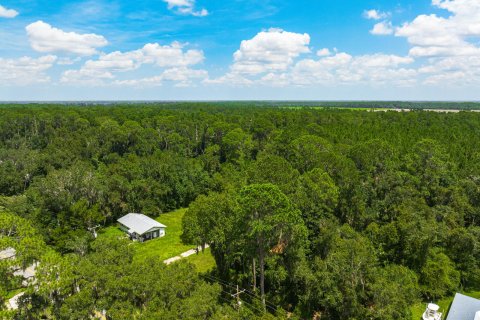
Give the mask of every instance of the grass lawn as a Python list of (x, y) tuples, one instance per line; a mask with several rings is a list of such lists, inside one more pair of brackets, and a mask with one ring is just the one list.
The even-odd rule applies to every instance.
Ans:
[[(446, 316), (448, 313), (449, 308), (453, 300), (455, 295), (453, 294), (452, 296), (444, 298), (438, 301), (434, 302), (440, 306), (440, 310), (443, 314), (442, 318), (446, 318)], [(420, 303), (416, 304), (411, 308), (412, 314), (412, 320), (421, 320), (422, 318), (423, 313), (425, 310), (428, 302), (423, 302), (425, 303)], [(462, 294), (473, 297), (474, 298), (480, 299), (480, 291), (475, 291), (473, 292), (461, 292)]]
[(26, 290), (25, 288), (19, 288), (8, 292), (6, 296), (5, 297), (7, 300), (12, 298), (16, 295)]
[[(151, 258), (159, 258), (163, 260), (176, 256), (195, 247), (195, 245), (186, 245), (182, 243), (180, 238), (182, 231), (182, 219), (187, 209), (180, 209), (172, 212), (161, 214), (156, 220), (167, 226), (166, 231), (166, 235), (163, 237), (147, 241), (143, 243), (135, 242), (132, 244), (136, 247), (136, 251), (134, 259), (141, 260), (145, 260)], [(215, 264), (210, 252), (210, 250), (206, 250), (204, 254), (193, 255), (186, 258), (186, 260), (196, 265), (199, 272), (205, 272), (212, 268)], [(107, 227), (99, 233), (99, 237), (114, 237), (116, 238), (125, 236), (125, 233), (115, 226)]]
[(187, 209), (180, 209), (178, 210), (160, 215), (156, 220), (167, 226), (166, 230), (166, 234), (164, 237), (155, 239), (141, 243), (137, 243), (136, 254), (135, 259), (139, 259), (143, 260), (152, 257), (159, 257), (163, 260), (170, 258), (195, 247), (194, 245), (186, 245), (181, 242), (180, 237), (182, 233), (182, 219)]
[(210, 248), (207, 248), (204, 253), (201, 252), (197, 255), (193, 255), (186, 258), (186, 260), (195, 265), (197, 269), (198, 272), (203, 273), (209, 271), (215, 267), (215, 261), (211, 253)]
[[(369, 111), (373, 109), (375, 109), (374, 108), (362, 107), (357, 107), (359, 108), (353, 107), (333, 107), (315, 106), (285, 106), (287, 107), (282, 107), (280, 108), (289, 109), (305, 109), (334, 110), (342, 110), (361, 111)], [(383, 109), (381, 108), (375, 108), (376, 109)]]

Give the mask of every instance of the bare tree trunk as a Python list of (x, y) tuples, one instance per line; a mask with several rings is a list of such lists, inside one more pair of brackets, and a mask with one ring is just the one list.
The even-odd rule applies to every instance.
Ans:
[(256, 267), (255, 258), (253, 258), (252, 261), (253, 278), (253, 285), (254, 291), (255, 293), (257, 288), (256, 277)]
[(259, 253), (260, 274), (260, 285), (261, 297), (264, 309), (265, 309), (266, 302), (265, 299), (265, 288), (264, 284), (265, 280), (265, 254), (263, 248), (260, 248)]

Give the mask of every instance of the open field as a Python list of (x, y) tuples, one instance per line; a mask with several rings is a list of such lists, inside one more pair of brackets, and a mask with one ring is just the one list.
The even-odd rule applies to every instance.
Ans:
[(469, 110), (471, 109), (418, 109), (396, 108), (364, 107), (336, 107), (314, 106), (290, 106), (281, 108), (288, 109), (300, 109), (307, 108), (305, 109), (326, 110), (343, 110), (358, 111), (381, 112), (386, 112), (390, 111), (397, 112), (402, 112), (423, 111), (427, 112), (448, 113), (471, 112), (480, 112), (480, 110), (475, 109)]
[[(135, 259), (144, 261), (150, 258), (157, 258), (164, 260), (178, 255), (195, 247), (195, 245), (189, 245), (183, 244), (180, 238), (182, 231), (182, 219), (186, 209), (181, 209), (160, 215), (156, 220), (167, 226), (166, 232), (166, 236), (161, 238), (151, 240), (143, 243), (135, 242), (132, 244), (136, 247)], [(215, 263), (208, 248), (204, 253), (200, 253), (186, 258), (186, 260), (197, 266), (199, 272), (204, 272), (209, 270), (214, 267)], [(110, 226), (99, 233), (99, 237), (121, 237), (126, 235), (117, 226)]]

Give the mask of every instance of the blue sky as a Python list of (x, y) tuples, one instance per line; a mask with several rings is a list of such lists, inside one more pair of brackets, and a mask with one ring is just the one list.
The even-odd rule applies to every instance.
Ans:
[(309, 1), (245, 0), (220, 1), (214, 0), (60, 1), (0, 0), (0, 100), (222, 100), (226, 99), (357, 100), (480, 100), (480, 2), (476, 0), (429, 0), (401, 1), (313, 0)]

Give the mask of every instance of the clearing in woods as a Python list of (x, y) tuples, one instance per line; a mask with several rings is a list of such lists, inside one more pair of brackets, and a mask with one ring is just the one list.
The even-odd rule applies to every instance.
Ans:
[[(187, 209), (180, 209), (167, 213), (161, 214), (156, 220), (167, 226), (166, 233), (164, 237), (151, 240), (142, 243), (138, 242), (133, 242), (136, 248), (135, 259), (144, 260), (151, 258), (158, 258), (162, 261), (179, 255), (196, 247), (193, 245), (189, 245), (183, 244), (180, 238), (182, 231), (182, 219)], [(195, 265), (199, 272), (205, 272), (211, 269), (216, 265), (209, 249), (204, 250), (206, 251), (184, 258), (188, 261)], [(125, 233), (115, 226), (111, 226), (99, 232), (99, 237), (113, 237), (117, 238), (125, 236)]]

